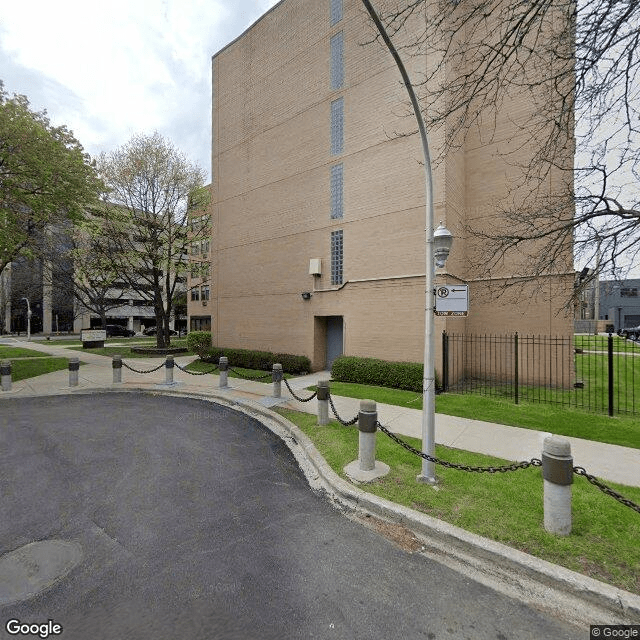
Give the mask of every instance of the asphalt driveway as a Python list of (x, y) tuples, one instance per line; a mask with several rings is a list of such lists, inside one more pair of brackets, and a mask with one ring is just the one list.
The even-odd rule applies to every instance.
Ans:
[(7, 400), (0, 403), (0, 554), (6, 554), (35, 541), (64, 540), (78, 543), (83, 557), (69, 573), (47, 588), (0, 607), (0, 637), (26, 637), (8, 634), (6, 623), (12, 619), (31, 624), (51, 621), (62, 626), (62, 640), (316, 638), (497, 640), (584, 639), (585, 633), (495, 592), (416, 553), (408, 552), (336, 510), (323, 495), (312, 492), (285, 445), (255, 420), (209, 402), (158, 395), (108, 393)]

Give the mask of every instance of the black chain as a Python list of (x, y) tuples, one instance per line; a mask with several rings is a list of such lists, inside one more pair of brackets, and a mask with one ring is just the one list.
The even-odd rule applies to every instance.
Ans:
[(629, 507), (639, 513), (640, 513), (640, 506), (615, 491), (600, 481), (594, 476), (587, 473), (583, 467), (574, 467), (573, 472), (577, 475), (585, 477), (590, 483), (600, 489), (604, 493), (612, 497), (624, 505)]
[(176, 361), (175, 366), (182, 371), (190, 375), (199, 376), (210, 374), (216, 371), (219, 367), (217, 366), (210, 370), (211, 371), (196, 372), (190, 371), (186, 369), (187, 368), (180, 366)]
[(352, 420), (346, 421), (341, 418), (338, 414), (334, 405), (331, 395), (329, 393), (329, 403), (333, 413), (337, 420), (344, 426), (351, 426), (355, 424), (359, 419), (359, 415), (356, 415)]
[(315, 398), (317, 395), (317, 391), (312, 394), (309, 398), (304, 399), (296, 395), (295, 393), (289, 384), (286, 378), (282, 379), (284, 380), (285, 384), (289, 391), (295, 399), (303, 403), (308, 402)]
[(128, 365), (124, 362), (122, 362), (122, 366), (128, 369), (133, 372), (141, 374), (146, 374), (154, 372), (160, 369), (165, 366), (165, 362), (162, 363), (157, 367), (147, 370), (138, 370)]
[(389, 437), (408, 451), (417, 455), (426, 460), (440, 465), (447, 468), (471, 472), (483, 473), (502, 473), (524, 469), (531, 467), (538, 467), (542, 465), (542, 460), (533, 457), (530, 461), (525, 461), (502, 466), (479, 467), (459, 464), (446, 461), (433, 457), (418, 450), (398, 437), (377, 421), (377, 427)]
[(262, 376), (254, 376), (256, 377), (246, 375), (239, 372), (229, 367), (229, 371), (231, 371), (240, 377), (248, 380), (252, 380), (254, 381), (266, 379), (272, 376), (272, 372), (270, 372)]

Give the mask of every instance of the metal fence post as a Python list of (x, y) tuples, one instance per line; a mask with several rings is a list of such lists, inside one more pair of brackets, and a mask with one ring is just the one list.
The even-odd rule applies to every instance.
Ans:
[(388, 474), (390, 469), (386, 464), (375, 460), (377, 422), (377, 413), (376, 402), (371, 400), (361, 400), (358, 419), (359, 439), (359, 451), (358, 460), (351, 463), (344, 468), (345, 473), (352, 479), (361, 482), (368, 482)]
[(283, 377), (283, 370), (282, 365), (278, 363), (274, 363), (272, 370), (273, 392), (273, 398), (281, 398), (281, 384)]
[(69, 373), (69, 387), (78, 386), (79, 372), (79, 357), (74, 357), (69, 359), (69, 365), (68, 363)]
[(173, 384), (174, 380), (173, 381), (174, 367), (174, 358), (171, 354), (166, 357), (165, 366), (166, 370), (165, 381), (166, 384)]
[(112, 359), (113, 379), (113, 383), (122, 383), (122, 360), (121, 355), (117, 355), (113, 355)]
[(328, 380), (320, 380), (317, 385), (318, 417), (318, 426), (326, 426), (329, 422), (329, 400), (330, 388)]
[(219, 380), (219, 388), (224, 388), (228, 387), (228, 358), (224, 356), (219, 358), (219, 369), (220, 373)]
[(449, 384), (449, 337), (446, 331), (443, 331), (442, 338), (442, 391), (445, 392), (448, 390)]
[(614, 416), (614, 371), (613, 348), (613, 335), (609, 332), (608, 341), (608, 416)]
[(10, 391), (12, 386), (11, 365), (11, 360), (3, 360), (0, 365), (0, 371), (1, 385), (2, 391)]
[(515, 349), (514, 358), (514, 388), (515, 404), (519, 404), (519, 339), (518, 332), (516, 332), (514, 338), (514, 351)]
[(572, 527), (572, 504), (573, 460), (571, 454), (570, 442), (566, 439), (556, 436), (549, 436), (544, 439), (542, 458), (542, 468), (544, 487), (544, 527), (548, 532), (560, 535), (570, 535)]

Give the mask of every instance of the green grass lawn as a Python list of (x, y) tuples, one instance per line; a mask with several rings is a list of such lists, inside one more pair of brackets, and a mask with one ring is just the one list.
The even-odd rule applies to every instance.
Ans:
[[(591, 413), (570, 407), (538, 403), (522, 402), (517, 405), (511, 400), (493, 396), (485, 396), (473, 394), (461, 394), (446, 393), (436, 396), (436, 411), (444, 414), (542, 431), (562, 435), (635, 448), (640, 448), (640, 419), (632, 416), (618, 416), (611, 418), (605, 415)], [(422, 395), (413, 392), (381, 387), (331, 381), (330, 386), (332, 395), (374, 400), (377, 402), (422, 410)]]
[(22, 360), (16, 360), (12, 361), (11, 373), (12, 381), (14, 382), (61, 370), (68, 369), (69, 362), (68, 358), (60, 357), (46, 357), (44, 358), (33, 358)]
[(47, 357), (47, 354), (40, 351), (18, 347), (0, 346), (0, 360), (5, 359), (36, 357)]
[[(361, 486), (364, 490), (544, 559), (636, 593), (640, 593), (640, 575), (637, 570), (640, 565), (640, 514), (608, 497), (584, 479), (576, 477), (573, 487), (573, 533), (565, 537), (551, 535), (543, 529), (543, 502), (541, 470), (537, 467), (504, 474), (478, 474), (437, 467), (438, 489), (415, 482), (421, 466), (421, 458), (406, 451), (378, 431), (376, 458), (392, 467), (389, 475), (373, 483)], [(316, 416), (278, 408), (280, 413), (300, 427), (311, 439), (335, 472), (345, 479), (343, 467), (357, 458), (358, 432), (355, 428), (344, 428), (335, 421), (326, 427), (316, 427)], [(503, 460), (483, 455), (437, 446), (436, 455), (448, 461), (479, 466), (510, 464)], [(640, 504), (640, 489), (609, 485), (635, 502)], [(415, 439), (403, 438), (419, 450), (421, 444)]]

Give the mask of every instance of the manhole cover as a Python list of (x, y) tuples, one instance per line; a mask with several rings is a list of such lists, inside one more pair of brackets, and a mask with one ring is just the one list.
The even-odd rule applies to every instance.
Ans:
[(10, 604), (31, 598), (52, 585), (71, 571), (80, 561), (82, 557), (82, 549), (78, 543), (60, 540), (49, 540), (31, 543), (0, 557), (0, 605)]

